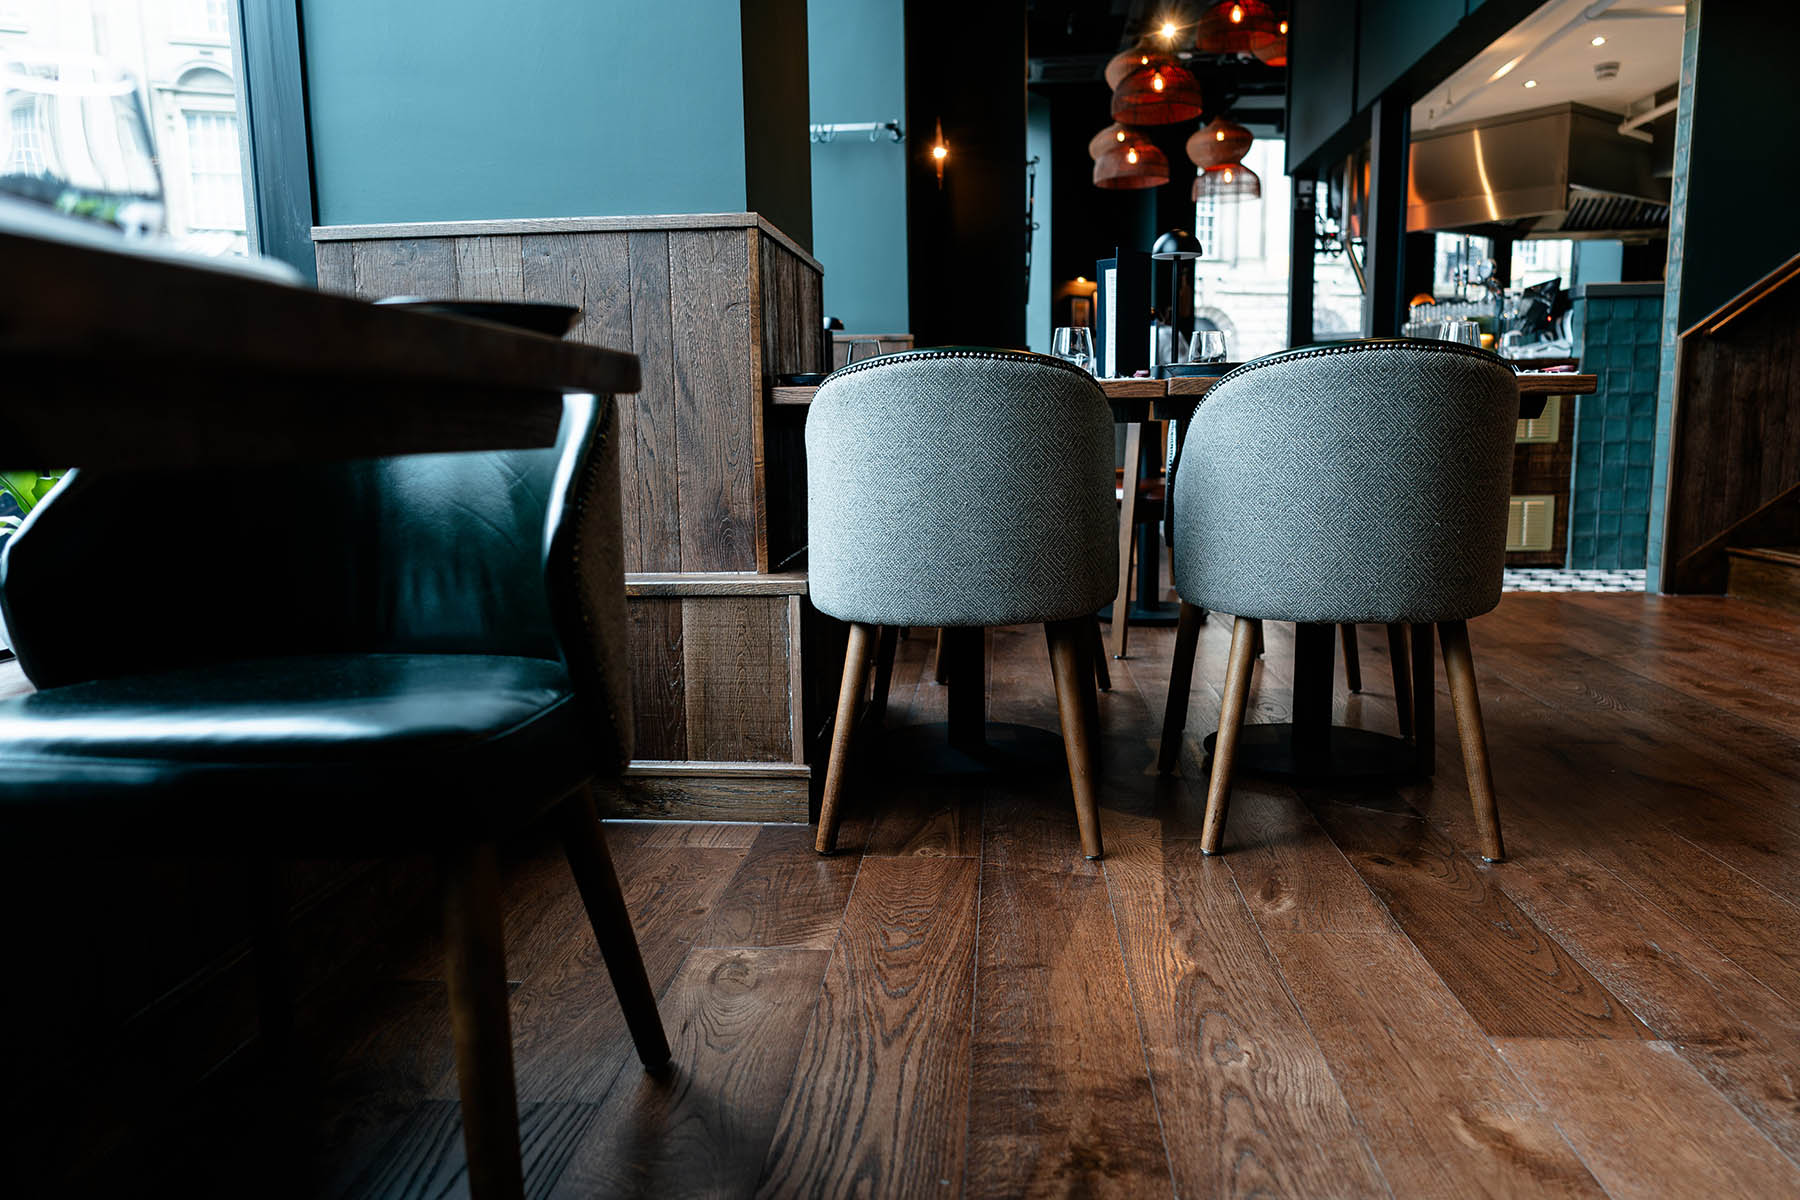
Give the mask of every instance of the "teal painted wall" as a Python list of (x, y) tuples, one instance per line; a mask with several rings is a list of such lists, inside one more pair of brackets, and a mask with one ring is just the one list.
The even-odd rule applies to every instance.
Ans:
[(579, 0), (376, 0), (301, 0), (318, 215), (321, 224), (529, 217), (744, 211), (746, 207), (741, 20), (738, 0), (687, 0), (679, 5), (600, 4)]
[(1033, 214), (1037, 227), (1032, 236), (1031, 274), (1028, 282), (1026, 316), (1027, 348), (1040, 353), (1049, 353), (1053, 334), (1051, 304), (1051, 188), (1052, 170), (1051, 105), (1048, 99), (1035, 93), (1028, 96), (1026, 158), (1037, 158), (1035, 193), (1033, 199)]
[[(852, 332), (906, 332), (910, 330), (907, 272), (906, 155), (931, 140), (932, 130), (907, 129), (907, 143), (897, 144), (885, 133), (872, 144), (865, 135), (846, 135), (811, 147), (813, 251), (824, 267), (824, 307)], [(903, 121), (905, 106), (903, 3), (899, 0), (808, 0), (809, 89), (812, 124)]]

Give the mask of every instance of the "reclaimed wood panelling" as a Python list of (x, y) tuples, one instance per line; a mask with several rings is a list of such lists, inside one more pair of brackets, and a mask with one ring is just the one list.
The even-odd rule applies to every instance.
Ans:
[(1735, 531), (1800, 482), (1800, 279), (1776, 287), (1726, 323), (1703, 322), (1683, 335), (1678, 360), (1674, 436), (1669, 484), (1663, 584), (1671, 592), (1723, 592), (1727, 573), (1726, 548), (1757, 543), (1734, 539)]
[(683, 758), (718, 761), (796, 761), (789, 720), (788, 603), (785, 597), (707, 597), (690, 597), (680, 601), (688, 752)]
[[(759, 238), (763, 395), (769, 395), (779, 375), (827, 369), (823, 325), (822, 275), (814, 264), (772, 237)], [(768, 494), (768, 536), (770, 568), (778, 570), (798, 563), (806, 545), (806, 472), (804, 446), (804, 413), (771, 407), (766, 415), (764, 431), (765, 466)]]
[[(676, 413), (675, 354), (670, 292), (670, 240), (665, 232), (643, 232), (629, 235), (631, 316), (630, 345), (642, 363), (643, 383), (636, 404), (634, 467), (630, 485), (625, 488), (628, 510), (635, 508), (638, 530), (635, 556), (627, 555), (627, 571), (683, 570)], [(705, 514), (695, 504), (691, 519), (704, 519)], [(706, 569), (704, 562), (689, 562), (685, 569)], [(728, 397), (716, 397), (715, 402), (729, 402)]]
[(683, 760), (689, 758), (685, 699), (686, 683), (683, 642), (682, 601), (678, 599), (634, 598), (628, 602), (635, 740), (634, 759)]
[(681, 564), (684, 569), (767, 570), (767, 561), (759, 561), (757, 515), (762, 487), (755, 438), (760, 402), (752, 403), (749, 284), (749, 234), (737, 231), (699, 231), (670, 233), (669, 288), (674, 341), (675, 419), (677, 474), (684, 510), (680, 533)]

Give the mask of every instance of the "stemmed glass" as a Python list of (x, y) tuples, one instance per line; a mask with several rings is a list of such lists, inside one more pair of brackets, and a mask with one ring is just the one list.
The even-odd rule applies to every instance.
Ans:
[(130, 236), (145, 237), (163, 233), (165, 212), (157, 159), (135, 76), (115, 63), (89, 54), (0, 54), (0, 110), (9, 116), (0, 126), (0, 196), (10, 196), (68, 215), (110, 226)]
[(1091, 375), (1097, 370), (1091, 329), (1085, 326), (1057, 327), (1053, 334), (1052, 355), (1079, 367)]

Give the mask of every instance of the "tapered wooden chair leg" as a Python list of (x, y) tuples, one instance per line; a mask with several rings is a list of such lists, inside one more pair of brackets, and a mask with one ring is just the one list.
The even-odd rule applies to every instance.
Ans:
[(444, 925), (445, 959), (471, 1195), (479, 1200), (509, 1200), (523, 1196), (523, 1183), (496, 856), (492, 843), (452, 850), (444, 859)]
[(1414, 731), (1412, 685), (1408, 626), (1403, 623), (1393, 623), (1386, 626), (1389, 652), (1394, 684), (1396, 710), (1400, 735), (1403, 739), (1412, 740)]
[(898, 627), (881, 627), (876, 643), (873, 694), (866, 720), (873, 726), (879, 726), (884, 719), (888, 702), (898, 638)]
[(658, 1010), (654, 989), (648, 977), (621, 889), (589, 791), (563, 804), (560, 814), (565, 853), (641, 1062), (653, 1072), (667, 1065), (671, 1053)]
[(1448, 683), (1459, 735), (1482, 855), (1489, 863), (1502, 861), (1505, 855), (1466, 623), (1462, 621), (1438, 622)]
[[(841, 812), (840, 806), (848, 772), (857, 706), (865, 687), (871, 649), (876, 626), (857, 623), (850, 626), (844, 667), (821, 806), (816, 842), (816, 851), (825, 855), (834, 852)], [(943, 669), (944, 636), (939, 630), (939, 670)]]
[(1234, 626), (1218, 730), (1216, 738), (1201, 840), (1201, 852), (1210, 855), (1219, 853), (1227, 813), (1236, 746), (1242, 728), (1255, 656), (1254, 643), (1257, 623), (1239, 616)]
[(1094, 766), (1097, 760), (1096, 748), (1091, 742), (1087, 716), (1094, 686), (1092, 671), (1082, 647), (1086, 639), (1085, 620), (1049, 622), (1046, 627), (1063, 734), (1083, 853), (1089, 860), (1103, 857)]
[(1094, 672), (1097, 685), (1101, 691), (1110, 691), (1112, 685), (1103, 635), (1097, 615), (1092, 622), (1092, 643), (1090, 653), (1094, 663)]
[(949, 669), (945, 654), (946, 640), (945, 629), (939, 628), (937, 632), (934, 660), (934, 682), (940, 685), (948, 684), (949, 674)]
[(1165, 707), (1165, 714), (1157, 762), (1158, 772), (1165, 774), (1172, 772), (1178, 763), (1187, 720), (1192, 681), (1192, 674), (1201, 627), (1204, 621), (1204, 611), (1183, 600), (1181, 604), (1176, 640), (1171, 664), (1170, 687)]
[(1340, 623), (1339, 628), (1341, 636), (1347, 689), (1354, 694), (1362, 691), (1359, 649), (1356, 624), (1350, 623)]

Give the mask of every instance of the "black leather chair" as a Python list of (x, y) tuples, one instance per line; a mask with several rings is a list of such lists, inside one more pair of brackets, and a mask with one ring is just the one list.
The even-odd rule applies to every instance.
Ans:
[(75, 471), (14, 535), (0, 560), (0, 602), (21, 666), (40, 692), (0, 703), (0, 826), (11, 847), (76, 842), (133, 852), (355, 857), (433, 849), (444, 863), (446, 960), (471, 1181), (476, 1196), (518, 1196), (522, 1184), (494, 843), (556, 808), (566, 852), (642, 1062), (659, 1069), (670, 1053), (588, 788), (595, 776), (615, 776), (631, 751), (615, 412), (609, 398), (570, 397), (557, 449), (173, 472)]

